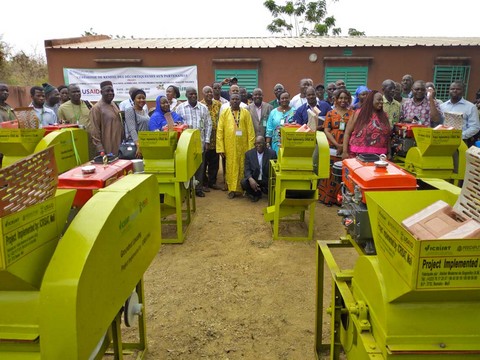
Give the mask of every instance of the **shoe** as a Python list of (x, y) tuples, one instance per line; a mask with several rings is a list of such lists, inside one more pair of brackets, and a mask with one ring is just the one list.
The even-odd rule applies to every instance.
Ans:
[(227, 196), (228, 196), (228, 199), (233, 199), (235, 196), (235, 192), (231, 191), (232, 192), (229, 192)]
[(251, 201), (254, 202), (258, 202), (260, 198), (261, 197), (256, 196), (252, 196)]
[(215, 190), (221, 190), (222, 188), (222, 187), (216, 184), (214, 184), (210, 186), (208, 187)]
[(206, 186), (204, 186), (202, 190), (204, 191), (202, 192), (210, 192), (210, 189)]
[(197, 190), (196, 192), (196, 196), (201, 197), (205, 197), (205, 193), (201, 190)]

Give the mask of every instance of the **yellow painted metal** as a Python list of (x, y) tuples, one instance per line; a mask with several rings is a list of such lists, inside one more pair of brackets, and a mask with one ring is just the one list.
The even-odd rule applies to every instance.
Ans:
[(75, 190), (58, 190), (55, 198), (43, 202), (29, 207), (21, 211), (0, 218), (0, 233), (2, 240), (0, 247), (0, 291), (8, 290), (19, 291), (39, 290), (43, 274), (55, 249), (65, 225), (72, 202), (75, 195)]
[(41, 139), (33, 151), (36, 152), (41, 151), (50, 146), (54, 146), (54, 150), (58, 171), (58, 173), (62, 173), (73, 168), (85, 163), (89, 161), (88, 144), (88, 136), (86, 130), (78, 128), (67, 128), (53, 131)]
[(161, 243), (160, 216), (157, 181), (153, 175), (136, 174), (125, 177), (106, 188), (102, 189), (86, 203), (70, 225), (58, 246), (44, 276), (40, 293), (39, 315), (41, 351), (43, 359), (88, 359), (96, 345), (103, 336), (126, 300), (141, 278), (158, 251)]
[[(105, 334), (109, 334), (95, 359), (99, 359), (110, 342), (121, 338), (112, 339), (111, 324), (135, 287), (139, 293), (139, 299), (144, 303), (142, 280), (143, 274), (157, 253), (161, 243), (160, 218), (160, 207), (158, 197), (158, 183), (153, 175), (138, 174), (125, 177), (99, 192), (83, 207), (65, 232), (64, 228), (75, 190), (58, 190), (55, 198), (27, 208), (19, 212), (1, 218), (2, 239), (1, 248), (2, 259), (0, 288), (0, 359), (22, 360), (45, 359), (90, 359)], [(125, 344), (124, 349), (137, 349), (142, 359), (146, 350), (145, 325), (142, 318), (139, 343)], [(123, 359), (121, 352), (114, 358)], [(18, 240), (13, 247), (13, 235)]]
[(45, 132), (45, 129), (0, 129), (0, 153), (4, 154), (2, 166), (4, 167), (8, 166), (25, 157), (32, 154), (35, 148), (42, 138)]
[(401, 224), (402, 220), (438, 200), (442, 200), (452, 205), (457, 196), (446, 190), (426, 190), (422, 191), (382, 192), (366, 192), (367, 204), (377, 255), (369, 256), (359, 251), (354, 269), (340, 269), (330, 248), (348, 245), (343, 241), (318, 241), (317, 284), (317, 306), (315, 346), (318, 359), (327, 347), (322, 338), (323, 310), (324, 262), (329, 267), (333, 279), (332, 304), (328, 311), (332, 316), (330, 359), (340, 359), (340, 349), (344, 351), (349, 359), (421, 360), (426, 359), (439, 360), (480, 359), (480, 334), (477, 329), (480, 318), (480, 239), (416, 240)]
[[(313, 240), (314, 216), (315, 203), (318, 198), (317, 181), (321, 178), (328, 178), (330, 162), (328, 142), (323, 132), (307, 133), (295, 132), (296, 128), (281, 128), (281, 135), (282, 143), (277, 161), (271, 161), (269, 185), (269, 206), (264, 209), (264, 219), (272, 223), (273, 240)], [(279, 229), (281, 221), (294, 221), (303, 223), (308, 210), (308, 227), (306, 235), (281, 236)], [(314, 172), (313, 155), (316, 145), (318, 145), (319, 154), (318, 161), (318, 175)], [(296, 214), (297, 218), (286, 218)]]
[[(181, 133), (180, 137), (177, 141), (178, 133), (174, 131), (170, 132), (139, 132), (139, 142), (144, 157), (145, 173), (150, 173), (156, 176), (159, 186), (159, 192), (161, 199), (162, 225), (174, 225), (176, 229), (176, 237), (164, 237), (163, 243), (183, 243), (195, 209), (195, 192), (193, 182), (193, 178), (202, 161), (202, 152), (200, 131), (192, 129), (187, 129)], [(174, 220), (166, 217), (170, 215), (175, 215)]]
[(464, 178), (466, 164), (465, 155), (467, 148), (464, 142), (462, 141), (461, 130), (435, 130), (431, 128), (427, 128), (415, 127), (413, 131), (416, 143), (416, 147), (410, 148), (405, 158), (404, 167), (406, 170), (421, 178), (438, 178), (448, 180), (452, 180), (456, 184)]

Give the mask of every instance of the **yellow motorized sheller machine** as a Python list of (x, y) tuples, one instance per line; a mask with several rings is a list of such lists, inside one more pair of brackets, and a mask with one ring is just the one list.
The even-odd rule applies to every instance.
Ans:
[[(315, 206), (318, 196), (317, 184), (319, 179), (328, 178), (330, 167), (328, 142), (324, 133), (319, 131), (313, 132), (297, 132), (298, 127), (281, 127), (281, 146), (278, 153), (278, 161), (271, 160), (269, 184), (268, 207), (264, 209), (264, 219), (272, 224), (273, 240), (313, 240), (314, 225), (315, 215), (314, 217)], [(281, 235), (280, 230), (280, 222), (294, 222), (305, 223), (305, 215), (308, 210), (308, 228), (300, 233), (293, 236)], [(313, 157), (317, 145), (318, 147), (318, 158)], [(319, 169), (316, 174), (315, 168)]]
[[(158, 197), (158, 183), (153, 175), (137, 174), (126, 176), (104, 189), (100, 189), (81, 209), (66, 229), (67, 220), (76, 190), (57, 189), (57, 175), (53, 146), (0, 170), (0, 221), (1, 225), (0, 260), (0, 359), (11, 360), (71, 360), (101, 359), (107, 350), (113, 352), (115, 359), (122, 359), (124, 348), (136, 349), (139, 360), (145, 353), (146, 345), (143, 274), (161, 247), (160, 208)], [(121, 339), (121, 315), (128, 326), (138, 321), (138, 342), (126, 344)]]
[[(318, 241), (316, 332), (315, 345), (318, 360), (328, 351), (331, 359), (340, 359), (343, 352), (348, 360), (467, 360), (480, 359), (480, 239), (477, 232), (480, 227), (480, 149), (472, 147), (467, 152), (467, 167), (465, 181), (460, 194), (446, 190), (369, 190), (364, 193), (368, 210), (368, 215), (376, 251), (373, 255), (369, 255), (350, 237), (350, 241)], [(446, 202), (446, 206), (454, 210), (456, 215), (448, 219), (450, 223), (471, 223), (476, 230), (468, 235), (456, 229), (446, 235), (428, 237), (412, 231), (406, 224), (408, 219), (415, 219), (438, 231), (446, 224), (441, 216), (423, 217), (419, 215), (440, 201)], [(331, 315), (329, 343), (324, 341), (323, 293), (325, 263), (332, 276), (331, 304), (325, 311)], [(352, 246), (359, 251), (353, 269), (341, 269), (334, 256), (331, 248)]]
[(162, 217), (161, 221), (163, 226), (172, 226), (176, 228), (175, 235), (164, 236), (163, 243), (183, 243), (191, 221), (196, 210), (194, 177), (195, 173), (202, 163), (202, 150), (200, 134), (199, 130), (193, 129), (178, 130), (180, 131), (152, 131), (139, 132), (139, 141), (143, 156), (145, 173), (154, 174), (157, 180), (161, 206)]
[(395, 162), (418, 178), (434, 178), (443, 179), (457, 185), (464, 178), (465, 170), (465, 153), (468, 148), (462, 140), (462, 131), (454, 129), (435, 129), (414, 124), (396, 123), (394, 129), (393, 146)]

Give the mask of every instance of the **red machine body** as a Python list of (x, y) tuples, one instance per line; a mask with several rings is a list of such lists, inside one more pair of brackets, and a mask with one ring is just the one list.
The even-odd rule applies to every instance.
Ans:
[[(77, 192), (73, 202), (73, 206), (78, 208), (83, 206), (93, 195), (94, 191), (109, 185), (126, 175), (134, 173), (133, 166), (133, 162), (129, 160), (116, 160), (106, 165), (95, 163), (87, 163), (72, 169), (58, 176), (58, 188), (67, 189), (77, 189)], [(88, 173), (83, 170), (87, 167), (89, 167), (89, 171)], [(94, 170), (90, 167), (94, 166)]]
[(79, 128), (79, 125), (77, 124), (57, 124), (53, 125), (43, 126), (43, 129), (45, 129), (45, 136), (54, 131), (57, 130), (69, 128)]
[(401, 157), (405, 157), (407, 153), (410, 148), (416, 145), (414, 136), (413, 129), (419, 127), (427, 127), (426, 125), (422, 125), (417, 123), (396, 123), (394, 125), (392, 143), (392, 148), (395, 156)]
[(395, 123), (394, 126), (394, 134), (395, 134), (403, 138), (413, 138), (414, 136), (413, 132), (413, 128), (418, 127), (426, 127), (428, 126), (416, 123)]
[(370, 162), (363, 161), (359, 157), (355, 158), (343, 160), (342, 180), (350, 193), (354, 194), (356, 191), (355, 185), (361, 190), (361, 201), (365, 204), (365, 191), (406, 190), (415, 190), (417, 186), (416, 178), (390, 161), (387, 166), (377, 166), (374, 161)]
[(370, 191), (384, 191), (415, 190), (417, 187), (417, 181), (415, 177), (391, 162), (380, 159), (379, 155), (371, 154), (359, 154), (356, 158), (343, 160), (342, 165), (342, 179), (343, 183), (342, 194), (342, 208), (338, 213), (343, 218), (342, 222), (346, 229), (347, 233), (363, 250), (367, 254), (374, 254), (376, 250), (374, 245), (365, 196), (365, 192)]

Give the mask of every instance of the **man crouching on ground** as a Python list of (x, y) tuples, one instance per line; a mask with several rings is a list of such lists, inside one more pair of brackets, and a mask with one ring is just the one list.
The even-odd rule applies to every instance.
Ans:
[(245, 154), (244, 177), (241, 181), (242, 189), (246, 191), (252, 202), (257, 202), (262, 197), (262, 193), (267, 195), (268, 191), (269, 172), (270, 164), (270, 160), (277, 158), (276, 151), (266, 148), (266, 142), (264, 136), (258, 136), (255, 141), (255, 148), (248, 150)]

